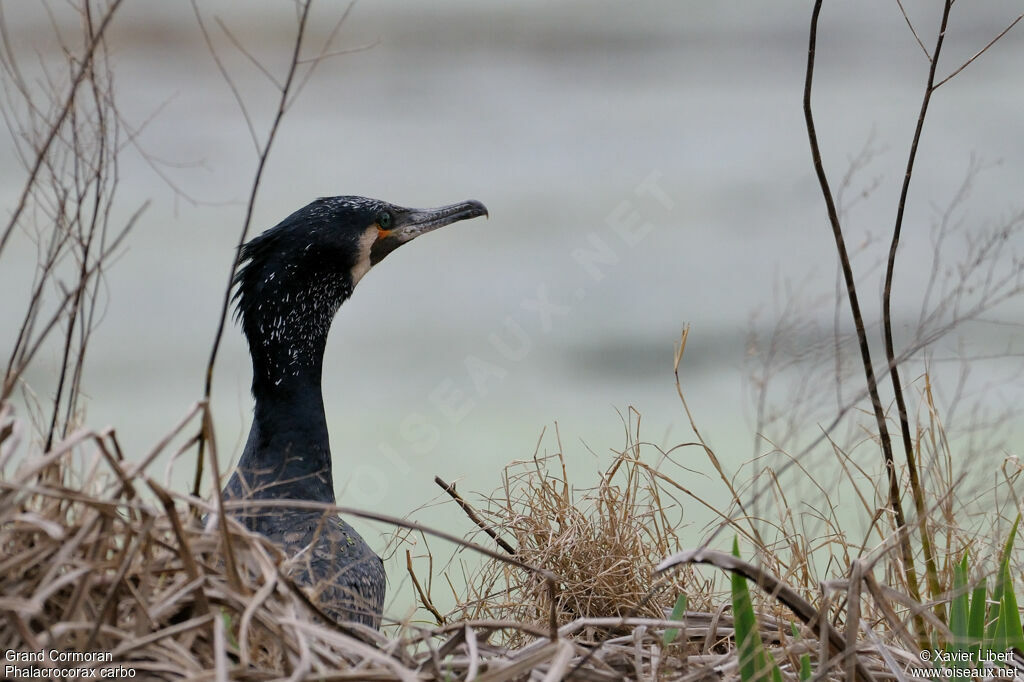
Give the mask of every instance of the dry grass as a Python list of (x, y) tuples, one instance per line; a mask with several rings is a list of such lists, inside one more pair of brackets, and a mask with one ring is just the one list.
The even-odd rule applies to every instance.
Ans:
[[(527, 623), (477, 619), (431, 629), (400, 627), (390, 637), (362, 627), (318, 621), (310, 603), (289, 577), (287, 560), (269, 543), (232, 522), (215, 531), (205, 531), (197, 518), (214, 510), (211, 503), (171, 492), (144, 471), (162, 447), (138, 464), (122, 460), (114, 432), (76, 431), (45, 454), (19, 453), (22, 428), (7, 404), (0, 413), (1, 470), (0, 495), (0, 648), (22, 651), (57, 650), (110, 653), (111, 659), (79, 664), (97, 670), (122, 664), (143, 679), (464, 679), (517, 679), (533, 670), (557, 679), (578, 665), (583, 679), (612, 680), (635, 674), (646, 677), (673, 659), (655, 652), (666, 618), (652, 611), (653, 618), (579, 618), (563, 626), (553, 642)], [(521, 646), (516, 649), (488, 642), (495, 633), (520, 632)], [(709, 642), (728, 637), (729, 618), (716, 618), (711, 626), (720, 630)], [(629, 634), (608, 640), (609, 623)], [(682, 668), (678, 658), (670, 668)]]
[(514, 548), (517, 560), (548, 570), (559, 578), (553, 590), (541, 576), (515, 569), (499, 562), (489, 562), (468, 580), (470, 593), (457, 610), (456, 618), (510, 620), (545, 628), (553, 621), (561, 626), (580, 618), (636, 617), (662, 619), (671, 609), (677, 595), (687, 588), (686, 572), (674, 575), (668, 581), (656, 579), (653, 569), (660, 560), (682, 548), (676, 532), (681, 523), (681, 507), (663, 486), (663, 474), (643, 461), (637, 432), (628, 430), (628, 443), (601, 475), (598, 486), (582, 490), (570, 484), (560, 442), (556, 453), (510, 464), (503, 470), (502, 487), (485, 497), (485, 507), (477, 513), (481, 521)]
[[(348, 667), (365, 659), (384, 661), (387, 657), (362, 643), (357, 635), (374, 639), (364, 631), (343, 632), (311, 624), (305, 600), (288, 577), (286, 564), (273, 546), (232, 523), (221, 532), (203, 532), (195, 513), (212, 511), (204, 502), (175, 495), (120, 456), (114, 434), (78, 430), (45, 454), (22, 458), (12, 476), (0, 479), (0, 545), (3, 557), (0, 573), (0, 609), (6, 615), (0, 633), (0, 647), (10, 650), (61, 650), (111, 653), (113, 660), (157, 679), (193, 679), (207, 673), (241, 679), (293, 674), (297, 671)], [(5, 469), (13, 464), (18, 427), (2, 432)], [(234, 571), (227, 568), (224, 558), (230, 556)]]
[[(500, 527), (520, 544), (516, 557), (558, 573), (554, 602), (545, 582), (498, 561), (485, 565), (471, 590), (497, 592), (463, 606), (462, 618), (429, 629), (401, 623), (386, 635), (356, 626), (324, 622), (290, 578), (287, 559), (262, 538), (231, 522), (208, 532), (197, 519), (215, 510), (212, 503), (172, 492), (145, 472), (170, 437), (138, 464), (122, 460), (114, 432), (76, 431), (44, 454), (19, 454), (21, 428), (5, 405), (0, 418), (0, 612), (0, 649), (25, 651), (58, 650), (109, 653), (111, 660), (77, 664), (98, 670), (123, 664), (143, 679), (176, 680), (340, 680), (687, 679), (712, 673), (734, 679), (738, 674), (732, 617), (725, 601), (703, 613), (690, 609), (681, 621), (669, 621), (666, 608), (684, 588), (694, 604), (711, 597), (708, 583), (695, 583), (691, 569), (675, 575), (659, 590), (651, 567), (678, 546), (656, 470), (638, 461), (634, 447), (620, 453), (595, 489), (574, 493), (567, 479), (547, 476), (543, 458), (505, 476), (504, 496), (497, 496), (484, 516), (494, 522), (502, 510), (515, 512), (515, 524)], [(809, 628), (799, 640), (790, 637), (790, 620), (764, 614), (759, 624), (763, 639), (785, 671), (793, 672), (803, 652), (824, 659)], [(883, 658), (867, 655), (867, 668), (884, 669)], [(548, 627), (552, 602), (559, 626), (554, 637)], [(674, 626), (681, 634), (667, 644), (663, 632)], [(563, 464), (557, 455), (545, 463)]]
[[(797, 434), (811, 424), (830, 424), (810, 447), (788, 456), (785, 432), (764, 454), (758, 446), (746, 485), (736, 485), (699, 432), (680, 390), (682, 405), (720, 491), (687, 489), (666, 472), (668, 454), (659, 451), (651, 464), (629, 414), (626, 444), (594, 484), (575, 485), (568, 476), (561, 450), (506, 467), (499, 490), (484, 497), (473, 522), (503, 542), (508, 558), (494, 553), (468, 577), (465, 596), (455, 613), (444, 616), (430, 605), (429, 588), (419, 594), (438, 622), (435, 628), (397, 622), (384, 633), (326, 620), (291, 578), (289, 562), (276, 548), (227, 519), (208, 530), (199, 523), (221, 504), (178, 492), (149, 474), (151, 462), (184, 432), (193, 434), (177, 452), (208, 442), (213, 479), (220, 479), (209, 413), (201, 403), (150, 454), (135, 463), (124, 460), (114, 432), (82, 430), (77, 399), (99, 279), (125, 231), (108, 233), (106, 218), (116, 184), (119, 128), (103, 34), (120, 2), (72, 4), (82, 19), (81, 45), (62, 43), (68, 72), (44, 79), (57, 86), (39, 92), (22, 77), (15, 51), (5, 51), (0, 66), (19, 105), (4, 113), (28, 143), (19, 147), (29, 173), (17, 205), (0, 236), (0, 253), (17, 228), (50, 237), (0, 390), (0, 647), (7, 651), (66, 651), (102, 654), (101, 660), (75, 663), (91, 672), (122, 665), (140, 680), (560, 680), (741, 679), (734, 616), (722, 578), (728, 573), (743, 575), (752, 586), (759, 636), (785, 679), (796, 679), (802, 656), (808, 656), (817, 679), (909, 679), (922, 645), (949, 640), (948, 615), (954, 562), (969, 548), (973, 580), (988, 578), (1019, 503), (1020, 462), (1008, 456), (991, 490), (964, 490), (952, 463), (966, 455), (951, 446), (926, 379), (913, 432), (905, 405), (893, 412), (874, 399), (875, 424), (864, 424), (836, 376), (837, 414), (807, 419), (799, 401), (783, 400), (781, 413)], [(949, 331), (1024, 291), (1018, 259), (1006, 275), (989, 263), (1022, 224), (1019, 214), (1003, 227), (971, 239), (966, 266), (940, 298), (947, 301), (923, 318), (915, 345), (891, 364), (901, 366)], [(40, 445), (20, 443), (28, 429), (15, 419), (9, 402), (30, 364), (55, 330), (64, 330), (58, 375), (52, 403), (39, 412)], [(907, 461), (921, 462), (922, 485), (910, 486), (911, 467), (899, 462), (889, 472), (864, 464), (856, 449), (888, 442), (883, 433), (903, 428)], [(300, 62), (310, 70), (327, 54), (340, 21), (317, 59), (299, 60), (309, 3), (303, 3), (289, 73), (279, 89), (277, 115), (263, 146), (249, 208)], [(706, 547), (683, 548), (679, 535), (682, 506), (676, 495), (712, 510), (719, 518)], [(840, 487), (867, 523), (859, 538), (840, 518), (833, 495)], [(741, 536), (754, 564), (708, 549), (726, 544), (727, 534)], [(914, 491), (914, 518), (899, 532), (888, 509), (898, 507)], [(801, 382), (809, 406), (819, 408), (830, 381)], [(689, 608), (679, 621), (667, 620), (679, 594), (688, 596)], [(39, 303), (52, 286), (61, 293), (56, 311), (46, 312)], [(961, 295), (978, 280), (980, 303), (960, 308)], [(757, 433), (763, 438), (772, 413), (760, 402)], [(842, 423), (858, 434), (842, 442), (831, 440)], [(67, 287), (57, 265), (70, 261), (74, 285)], [(96, 195), (94, 211), (82, 213), (83, 197)], [(915, 563), (926, 569), (918, 592)], [(686, 336), (676, 356), (677, 376)], [(207, 374), (208, 395), (216, 343)]]

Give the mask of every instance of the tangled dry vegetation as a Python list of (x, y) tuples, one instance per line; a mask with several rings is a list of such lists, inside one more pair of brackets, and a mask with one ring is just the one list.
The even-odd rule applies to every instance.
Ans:
[[(655, 604), (628, 614), (630, 600), (650, 586), (649, 564), (627, 561), (622, 552), (644, 551), (653, 560), (658, 554), (642, 540), (590, 547), (596, 537), (581, 537), (577, 544), (561, 539), (562, 557), (527, 554), (528, 559), (546, 559), (554, 570), (580, 570), (601, 551), (608, 555), (602, 597), (586, 598), (586, 576), (571, 576), (558, 587), (558, 631), (553, 637), (539, 614), (551, 606), (544, 591), (521, 593), (521, 611), (503, 612), (500, 619), (482, 617), (501, 608), (478, 603), (479, 616), (431, 628), (398, 626), (388, 636), (359, 626), (325, 623), (289, 577), (288, 561), (270, 544), (233, 523), (205, 532), (198, 518), (215, 510), (210, 503), (170, 491), (145, 472), (160, 448), (137, 464), (123, 460), (114, 432), (75, 431), (46, 453), (17, 457), (22, 429), (5, 404), (0, 429), (4, 476), (0, 482), (0, 609), (4, 614), (0, 645), (4, 650), (109, 652), (110, 659), (80, 664), (85, 670), (124, 666), (143, 679), (393, 679), (410, 680), (562, 678), (575, 669), (577, 679), (650, 679), (658, 670), (672, 678), (682, 674), (688, 653), (722, 651), (730, 636), (731, 619), (725, 613), (688, 615), (685, 622), (671, 622)], [(603, 497), (626, 535), (645, 529), (648, 519), (633, 517), (636, 488), (622, 502)], [(586, 514), (566, 504), (560, 507), (579, 532), (589, 523)], [(680, 643), (702, 641), (705, 645), (662, 644), (665, 627), (684, 628)], [(509, 640), (515, 632), (516, 646), (492, 643), (495, 633)], [(533, 553), (551, 541), (539, 536)], [(626, 478), (636, 486), (636, 470)], [(615, 580), (626, 582), (617, 592)]]
[[(672, 495), (676, 482), (643, 460), (637, 431), (627, 428), (627, 444), (600, 475), (597, 487), (583, 488), (573, 485), (568, 474), (559, 438), (557, 452), (508, 465), (503, 471), (501, 487), (485, 497), (478, 512), (449, 487), (445, 488), (487, 534), (509, 553), (530, 566), (541, 567), (557, 576), (557, 589), (552, 589), (542, 575), (525, 571), (492, 560), (467, 580), (470, 592), (455, 611), (457, 619), (487, 618), (533, 624), (539, 630), (554, 624), (563, 626), (579, 618), (634, 618), (663, 619), (672, 608), (675, 598), (694, 582), (690, 571), (659, 578), (652, 569), (658, 562), (683, 547), (676, 531), (682, 527), (682, 507)], [(515, 633), (510, 633), (513, 644), (522, 641)]]
[[(958, 603), (973, 588), (982, 621), (1002, 608), (1017, 617), (1017, 604), (999, 591), (1020, 578), (1008, 526), (1017, 512), (1021, 463), (1007, 456), (997, 488), (983, 493), (1004, 506), (983, 511), (987, 527), (971, 525), (950, 446), (927, 390), (913, 434), (898, 369), (928, 344), (1024, 291), (1024, 272), (1017, 259), (1005, 278), (984, 267), (1024, 223), (1021, 216), (987, 238), (974, 238), (963, 281), (953, 283), (951, 301), (982, 281), (982, 305), (935, 309), (936, 326), (900, 357), (886, 349), (897, 409), (884, 409), (871, 361), (865, 363), (875, 427), (849, 418), (858, 435), (847, 442), (882, 444), (886, 460), (879, 469), (864, 465), (831, 437), (840, 421), (864, 404), (863, 396), (845, 404), (818, 443), (837, 458), (833, 467), (870, 526), (859, 538), (837, 516), (838, 505), (805, 465), (810, 459), (776, 450), (788, 464), (755, 470), (750, 487), (738, 489), (692, 426), (711, 466), (706, 480), (722, 479), (726, 503), (715, 505), (712, 494), (686, 489), (662, 467), (670, 454), (659, 451), (651, 464), (635, 431), (594, 485), (571, 482), (560, 451), (506, 468), (500, 489), (471, 505), (448, 484), (443, 486), (476, 524), (479, 544), (458, 543), (488, 557), (467, 573), (464, 597), (452, 613), (442, 615), (409, 564), (418, 598), (437, 623), (390, 622), (383, 632), (327, 620), (292, 580), (289, 562), (275, 547), (221, 515), (209, 530), (202, 524), (223, 502), (197, 496), (206, 451), (214, 480), (220, 478), (210, 415), (203, 400), (146, 457), (128, 460), (113, 432), (81, 428), (80, 384), (101, 276), (139, 212), (119, 230), (107, 224), (117, 182), (117, 153), (123, 146), (104, 34), (122, 1), (69, 3), (82, 16), (82, 45), (64, 44), (45, 93), (23, 78), (14, 49), (0, 51), (0, 71), (16, 104), (6, 111), (29, 176), (0, 240), (0, 256), (11, 237), (26, 230), (47, 244), (0, 388), (0, 648), (10, 652), (64, 651), (104, 655), (71, 664), (71, 674), (158, 680), (649, 680), (758, 679), (736, 647), (739, 630), (753, 628), (769, 662), (773, 681), (801, 679), (874, 680), (940, 676), (953, 668), (913, 672), (923, 648), (954, 643)], [(57, 336), (60, 364), (55, 386), (32, 387), (53, 401), (30, 416), (35, 429), (16, 418), (10, 403), (38, 352)], [(153, 461), (178, 440), (185, 440), (173, 458), (200, 443), (193, 494), (183, 493), (152, 475)], [(274, 124), (262, 146), (243, 234), (244, 241), (261, 173), (299, 65), (311, 71), (320, 59), (299, 59), (310, 2), (302, 2), (296, 45)], [(684, 548), (678, 534), (683, 500), (713, 510), (718, 525), (706, 547)], [(813, 14), (805, 104), (815, 161), (827, 203), (832, 203), (811, 122), (810, 93), (818, 3)], [(722, 531), (742, 537), (756, 564), (710, 549), (723, 544)], [(796, 501), (798, 486), (780, 476), (791, 465), (805, 475), (814, 498)], [(752, 612), (737, 609), (738, 584), (751, 583)], [(898, 425), (907, 457), (899, 462), (887, 432)], [(375, 519), (452, 539), (445, 533), (377, 515)], [(42, 667), (26, 661), (3, 673), (12, 678)], [(952, 1), (946, 0), (942, 30), (930, 59), (934, 68)], [(801, 426), (829, 421), (796, 419), (793, 400), (782, 411)], [(863, 358), (869, 349), (863, 319), (856, 324)], [(844, 237), (835, 209), (829, 215), (839, 246)], [(983, 642), (1008, 650), (1007, 632)], [(1020, 674), (1012, 660), (991, 675)], [(52, 310), (42, 304), (48, 291), (58, 293)], [(208, 397), (217, 343), (206, 372)], [(823, 383), (811, 383), (817, 408)], [(927, 93), (939, 87), (932, 67)], [(909, 498), (915, 506), (905, 517), (901, 505)]]
[[(459, 615), (432, 628), (398, 623), (379, 633), (363, 627), (325, 622), (289, 576), (289, 562), (272, 545), (231, 522), (208, 531), (198, 521), (217, 504), (173, 492), (145, 471), (170, 438), (137, 464), (123, 460), (114, 432), (75, 431), (46, 453), (17, 457), (21, 429), (5, 405), (0, 425), (3, 476), (0, 483), (0, 592), (0, 646), (6, 650), (108, 652), (111, 659), (78, 664), (93, 671), (122, 665), (142, 679), (169, 680), (392, 680), (582, 680), (739, 678), (734, 619), (725, 600), (690, 570), (657, 583), (652, 567), (679, 544), (665, 519), (664, 482), (629, 449), (619, 455), (596, 489), (577, 494), (568, 480), (552, 478), (541, 461), (505, 478), (505, 497), (495, 496), (483, 517), (521, 544), (516, 558), (557, 574), (557, 583), (499, 561), (488, 562), (468, 587), (477, 597), (463, 604)], [(842, 652), (834, 649), (836, 634), (817, 640), (813, 623), (793, 636), (793, 615), (774, 605), (759, 615), (760, 636), (786, 676), (796, 676), (803, 655), (832, 663), (820, 669), (831, 679), (842, 676)], [(884, 655), (905, 665), (910, 655), (898, 649), (861, 643), (856, 678), (891, 677)], [(674, 600), (678, 590), (686, 590), (694, 607), (671, 621), (665, 599)]]

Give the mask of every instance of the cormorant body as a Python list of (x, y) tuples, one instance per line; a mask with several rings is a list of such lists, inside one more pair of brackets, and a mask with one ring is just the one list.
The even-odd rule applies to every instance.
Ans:
[[(225, 500), (291, 500), (335, 504), (331, 451), (321, 387), (322, 360), (327, 337), (335, 313), (367, 271), (399, 246), (420, 235), (453, 222), (488, 214), (482, 203), (471, 201), (429, 210), (409, 209), (362, 197), (344, 196), (318, 199), (241, 247), (240, 268), (235, 278), (237, 314), (248, 342), (253, 366), (254, 419), (243, 454), (223, 493)], [(252, 505), (231, 511), (249, 528), (266, 536), (286, 552), (292, 577), (304, 587), (314, 603), (332, 618), (380, 627), (386, 580), (381, 560), (352, 527), (335, 514), (300, 507)]]

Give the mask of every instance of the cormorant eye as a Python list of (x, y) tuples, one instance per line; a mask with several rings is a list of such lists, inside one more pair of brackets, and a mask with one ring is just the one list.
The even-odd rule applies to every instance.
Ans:
[(390, 213), (385, 211), (381, 213), (378, 217), (377, 222), (380, 227), (384, 229), (388, 229), (391, 225), (392, 221), (392, 217)]

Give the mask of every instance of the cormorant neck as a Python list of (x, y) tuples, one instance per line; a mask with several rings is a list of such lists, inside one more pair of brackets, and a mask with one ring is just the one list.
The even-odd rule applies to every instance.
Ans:
[(244, 312), (243, 327), (249, 343), (253, 367), (252, 393), (255, 399), (255, 413), (249, 437), (238, 466), (238, 472), (243, 480), (243, 496), (259, 498), (294, 499), (334, 503), (331, 454), (321, 388), (323, 357), (331, 322), (344, 297), (314, 296), (277, 297), (278, 304), (260, 303)]
[(252, 392), (258, 407), (261, 402), (288, 403), (309, 392), (320, 394), (323, 362), (327, 336), (327, 327), (323, 331), (313, 328), (307, 336), (289, 331), (287, 335), (276, 337), (265, 335), (249, 341), (253, 370)]
[(335, 502), (330, 444), (318, 373), (315, 381), (304, 382), (305, 377), (291, 377), (270, 393), (257, 392), (254, 418), (249, 437), (238, 466), (238, 472), (244, 482), (244, 496), (260, 499), (293, 499), (331, 503)]

